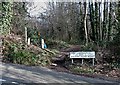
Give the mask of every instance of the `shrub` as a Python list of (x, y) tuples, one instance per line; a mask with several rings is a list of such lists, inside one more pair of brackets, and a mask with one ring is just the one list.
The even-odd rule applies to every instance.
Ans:
[(73, 68), (69, 69), (76, 73), (94, 73), (94, 69), (93, 69), (89, 67), (84, 67), (74, 66), (76, 67), (71, 67)]
[(69, 47), (69, 43), (68, 45), (66, 42), (58, 40), (52, 40), (48, 39), (47, 41), (46, 39), (46, 44), (48, 45), (48, 49), (49, 48), (60, 50), (62, 47), (62, 49), (65, 48)]
[(3, 61), (6, 61), (19, 64), (30, 65), (40, 65), (45, 66), (50, 64), (51, 62), (50, 57), (51, 59), (52, 54), (48, 52), (46, 52), (46, 51), (41, 49), (40, 51), (42, 52), (39, 52), (38, 50), (38, 53), (34, 53), (37, 51), (35, 49), (32, 49), (35, 51), (29, 50), (25, 47), (26, 46), (22, 44), (18, 44), (7, 42), (5, 42), (5, 44), (4, 55), (7, 56), (3, 58)]

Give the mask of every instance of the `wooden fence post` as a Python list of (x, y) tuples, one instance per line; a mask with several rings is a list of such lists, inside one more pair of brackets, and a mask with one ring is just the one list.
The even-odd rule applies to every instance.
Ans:
[(25, 26), (25, 42), (27, 45), (27, 28)]
[(2, 59), (2, 52), (3, 48), (2, 44), (3, 42), (2, 41), (2, 37), (0, 37), (0, 62)]

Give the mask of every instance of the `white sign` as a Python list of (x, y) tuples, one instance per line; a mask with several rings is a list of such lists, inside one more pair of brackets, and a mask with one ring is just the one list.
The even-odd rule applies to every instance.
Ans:
[(93, 60), (93, 66), (94, 64), (95, 52), (94, 51), (92, 52), (70, 52), (70, 57), (72, 60), (72, 64), (73, 62), (73, 58), (82, 58), (82, 65), (83, 63), (83, 58), (92, 58)]
[(70, 58), (95, 58), (95, 52), (70, 52)]

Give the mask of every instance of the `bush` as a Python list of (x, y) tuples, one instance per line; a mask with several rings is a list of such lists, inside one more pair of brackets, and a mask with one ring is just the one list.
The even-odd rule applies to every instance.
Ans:
[[(40, 49), (40, 53), (38, 50), (38, 53), (35, 53), (37, 50), (34, 49), (30, 50), (25, 47), (25, 45), (21, 44), (16, 43), (18, 44), (7, 42), (4, 43), (5, 48), (3, 52), (6, 57), (3, 58), (3, 62), (4, 61), (20, 64), (29, 65), (40, 65), (45, 66), (51, 64), (51, 60), (50, 59), (52, 55), (51, 53), (47, 52), (46, 51), (41, 49), (38, 47)], [(35, 51), (32, 51), (33, 50)]]
[(75, 66), (71, 68), (70, 69), (70, 70), (76, 73), (94, 73), (94, 69), (89, 67), (85, 67)]
[[(19, 50), (19, 49), (15, 51), (13, 50), (15, 49), (11, 48), (13, 46), (11, 46), (6, 55), (8, 57), (6, 59), (11, 62), (14, 63), (20, 64), (31, 65), (35, 65), (35, 61), (36, 57), (34, 54), (29, 52), (25, 50)], [(16, 48), (16, 47), (15, 46), (15, 48)]]
[(52, 40), (48, 39), (47, 41), (46, 39), (46, 43), (48, 47), (48, 48), (57, 49), (58, 50), (69, 47), (69, 44), (65, 43), (67, 42), (56, 40)]
[(40, 43), (40, 37), (39, 37), (37, 29), (31, 29), (33, 28), (30, 29), (29, 27), (28, 32), (28, 37), (32, 38), (31, 39), (31, 43), (37, 46), (40, 46), (41, 41)]
[(47, 55), (41, 54), (35, 55), (35, 54), (25, 50), (18, 50), (20, 51), (10, 52), (9, 52), (7, 56), (8, 56), (9, 60), (13, 63), (21, 64), (28, 65), (40, 65), (45, 66), (50, 64), (50, 61)]

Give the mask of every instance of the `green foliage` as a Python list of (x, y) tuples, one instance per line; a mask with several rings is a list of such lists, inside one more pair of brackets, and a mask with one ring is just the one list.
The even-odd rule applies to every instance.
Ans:
[(28, 26), (28, 20), (25, 19), (29, 18), (27, 16), (28, 12), (27, 14), (27, 2), (13, 2), (13, 13), (12, 22), (13, 26), (11, 27), (13, 27), (12, 32), (15, 34), (24, 36), (25, 33), (23, 32), (25, 32), (24, 29), (24, 28)]
[(32, 53), (29, 52), (25, 50), (20, 50), (12, 53), (10, 52), (8, 56), (11, 57), (12, 62), (15, 63), (29, 65), (35, 65), (35, 60), (36, 56)]
[(56, 49), (60, 50), (61, 48), (65, 48), (69, 47), (69, 43), (68, 45), (66, 42), (58, 40), (53, 40), (49, 39), (47, 40), (46, 41), (46, 42), (48, 46), (48, 48)]
[(5, 34), (5, 35), (9, 33), (10, 33), (11, 28), (12, 30), (12, 25), (11, 25), (13, 13), (12, 8), (12, 3), (10, 2), (4, 2), (0, 3), (0, 10), (2, 14), (0, 17), (0, 34)]
[[(40, 51), (38, 50), (33, 49), (33, 47), (30, 51), (28, 48), (27, 49), (25, 45), (21, 43), (20, 45), (20, 43), (16, 43), (8, 41), (5, 40), (4, 43), (5, 48), (4, 48), (3, 52), (6, 57), (3, 58), (3, 61), (8, 61), (14, 63), (28, 65), (40, 65), (44, 66), (52, 64), (51, 63), (51, 58), (53, 55), (53, 54), (41, 49)], [(36, 48), (37, 49), (40, 47)], [(36, 52), (37, 51), (39, 52)]]
[(30, 65), (40, 65), (45, 66), (50, 64), (50, 61), (48, 57), (50, 57), (46, 54), (42, 53), (37, 55), (29, 51), (24, 49), (22, 50), (18, 49), (17, 51), (16, 48), (18, 47), (13, 46), (9, 47), (9, 48), (8, 52), (6, 56), (8, 56), (9, 59), (7, 59), (11, 62), (19, 64)]
[(31, 39), (31, 41), (34, 45), (39, 46), (40, 46), (41, 40), (40, 39), (40, 35), (39, 37), (37, 29), (28, 29), (28, 37), (32, 38)]
[(45, 66), (50, 64), (49, 56), (50, 58), (50, 56), (45, 53), (45, 55), (43, 52), (41, 56), (40, 54), (36, 56), (38, 60), (37, 59), (37, 64), (40, 65)]
[(96, 44), (95, 44), (91, 42), (90, 44), (89, 42), (87, 46), (84, 46), (80, 49), (83, 51), (97, 51), (96, 46), (97, 48)]
[(113, 62), (115, 63), (110, 63), (110, 67), (111, 66), (114, 68), (119, 68), (120, 70), (120, 63)]
[(74, 66), (76, 67), (72, 67), (71, 70), (76, 73), (94, 73), (94, 69), (90, 68), (91, 67), (86, 67), (86, 68), (78, 66)]

